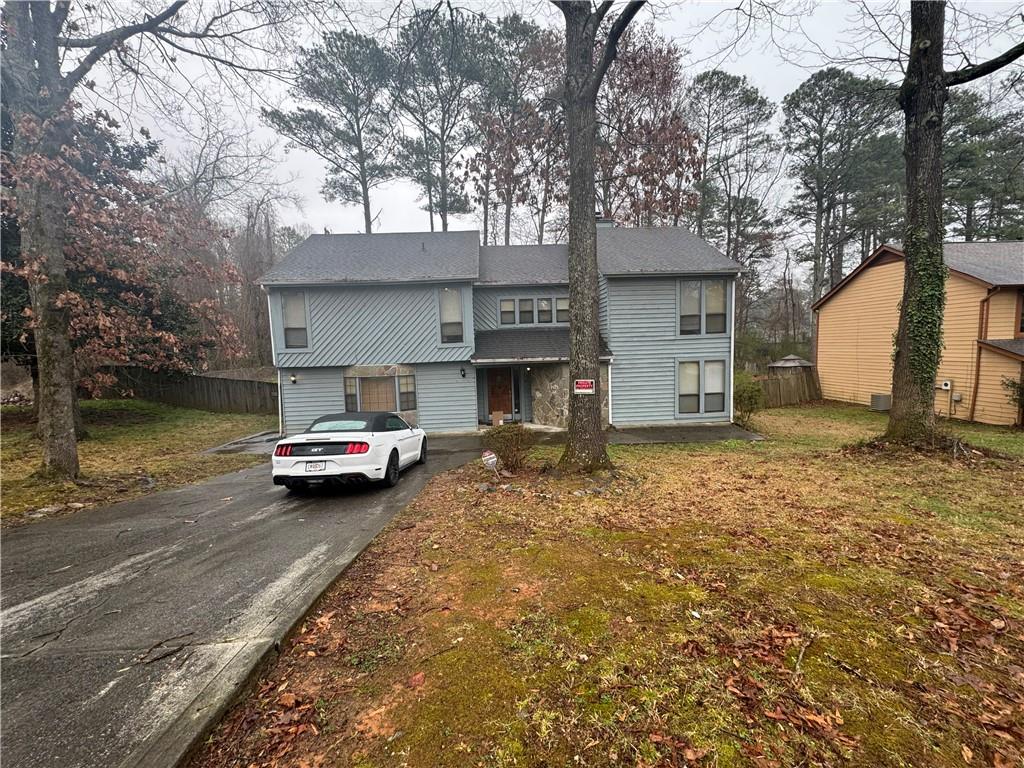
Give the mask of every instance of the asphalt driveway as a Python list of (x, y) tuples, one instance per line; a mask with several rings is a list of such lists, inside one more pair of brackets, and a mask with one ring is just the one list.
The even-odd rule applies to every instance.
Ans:
[(223, 711), (237, 687), (324, 590), (433, 474), (459, 465), (474, 456), (458, 447), (445, 453), (435, 440), (428, 465), (409, 469), (395, 489), (360, 488), (295, 497), (270, 484), (268, 465), (132, 501), (7, 531), (2, 538), (1, 660), (2, 763), (19, 767), (173, 766), (185, 748)]

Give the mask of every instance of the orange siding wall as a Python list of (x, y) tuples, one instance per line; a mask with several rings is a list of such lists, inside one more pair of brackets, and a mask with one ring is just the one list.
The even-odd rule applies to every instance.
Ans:
[[(823, 398), (868, 404), (872, 394), (891, 392), (892, 340), (898, 321), (898, 307), (902, 292), (904, 266), (902, 260), (869, 267), (851, 281), (818, 311), (817, 366)], [(987, 287), (954, 274), (947, 281), (947, 303), (944, 318), (944, 350), (936, 381), (951, 380), (953, 393), (960, 396), (960, 402), (951, 402), (949, 392), (937, 389), (935, 401), (937, 413), (966, 420), (970, 412), (979, 325), (980, 303), (987, 293)], [(1008, 403), (1000, 382), (1004, 375), (1019, 375), (1019, 364), (998, 354), (985, 352), (983, 356), (975, 421), (1011, 425), (1016, 417)], [(1004, 295), (994, 294), (990, 311), (989, 338), (1013, 338), (1012, 317), (1016, 304), (1016, 292), (1008, 291)]]
[(868, 404), (872, 393), (887, 393), (891, 390), (892, 348), (893, 334), (898, 322), (898, 307), (902, 292), (904, 266), (901, 260), (868, 268), (850, 282), (822, 307), (818, 313), (817, 348), (817, 368), (824, 398)]
[(935, 400), (936, 412), (942, 415), (965, 419), (969, 417), (971, 399), (973, 392), (973, 382), (979, 327), (980, 303), (987, 295), (987, 288), (975, 282), (952, 274), (946, 281), (947, 295), (943, 326), (943, 336), (944, 348), (937, 375), (937, 383), (947, 379), (953, 383), (952, 393), (961, 395), (961, 403), (953, 402), (950, 414), (950, 392), (937, 389)]
[(978, 403), (975, 414), (975, 420), (986, 423), (1011, 425), (1015, 423), (1017, 412), (1008, 399), (1008, 392), (1002, 386), (1003, 377), (1019, 380), (1023, 364), (1006, 356), (983, 349), (982, 354), (979, 381)]
[(995, 293), (990, 300), (988, 331), (985, 338), (992, 339), (1013, 339), (1015, 334), (1017, 302), (1017, 291), (1005, 289)]

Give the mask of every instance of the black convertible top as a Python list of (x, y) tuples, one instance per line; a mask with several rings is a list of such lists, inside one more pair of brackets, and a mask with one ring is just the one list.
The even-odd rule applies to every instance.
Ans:
[[(393, 412), (369, 412), (359, 411), (327, 414), (318, 418), (307, 428), (306, 433), (321, 431), (355, 431), (360, 432), (364, 431), (377, 432), (387, 431), (385, 422), (388, 416), (401, 416)], [(345, 421), (362, 422), (366, 425), (356, 428), (324, 430), (316, 430), (315, 427), (319, 424), (327, 422), (346, 422)]]

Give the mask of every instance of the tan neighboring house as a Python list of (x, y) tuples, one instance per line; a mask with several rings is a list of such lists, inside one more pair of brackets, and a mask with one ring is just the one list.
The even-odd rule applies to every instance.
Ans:
[[(943, 330), (944, 349), (936, 381), (935, 412), (945, 416), (993, 424), (1022, 424), (1022, 413), (1011, 404), (1002, 379), (1024, 380), (1024, 241), (944, 243), (944, 259), (949, 270)], [(815, 357), (823, 398), (869, 404), (873, 395), (891, 393), (893, 338), (897, 326), (904, 275), (904, 255), (898, 246), (881, 246), (812, 307), (817, 314)]]

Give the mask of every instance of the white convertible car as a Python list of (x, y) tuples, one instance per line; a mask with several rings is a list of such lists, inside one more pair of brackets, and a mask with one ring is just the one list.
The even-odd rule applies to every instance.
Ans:
[(273, 483), (297, 490), (313, 485), (358, 480), (379, 481), (390, 487), (397, 484), (401, 470), (414, 463), (425, 464), (427, 448), (424, 430), (410, 425), (397, 414), (385, 412), (347, 412), (327, 415), (315, 420), (306, 431), (278, 442), (273, 453)]

